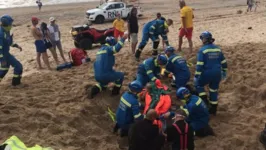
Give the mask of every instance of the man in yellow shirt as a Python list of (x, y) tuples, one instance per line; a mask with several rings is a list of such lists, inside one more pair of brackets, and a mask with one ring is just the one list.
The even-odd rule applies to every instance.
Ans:
[(120, 35), (121, 38), (124, 34), (124, 20), (122, 19), (121, 18), (120, 14), (117, 14), (117, 18), (113, 23), (113, 27), (115, 28), (114, 32), (114, 36), (116, 40), (117, 41)]
[(179, 46), (178, 51), (181, 51), (181, 49), (183, 41), (183, 38), (185, 35), (188, 40), (190, 51), (190, 53), (192, 53), (193, 47), (192, 39), (193, 25), (193, 20), (194, 16), (192, 8), (188, 6), (186, 6), (186, 4), (184, 0), (180, 0), (179, 4), (181, 9), (180, 11), (181, 23), (182, 25), (179, 32)]

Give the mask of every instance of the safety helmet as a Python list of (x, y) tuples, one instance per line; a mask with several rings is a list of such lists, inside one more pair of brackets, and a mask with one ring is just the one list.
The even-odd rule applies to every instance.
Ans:
[(157, 58), (159, 65), (163, 65), (164, 67), (168, 62), (168, 58), (163, 54), (161, 54), (157, 56)]
[(180, 87), (176, 92), (176, 94), (177, 98), (182, 99), (184, 99), (186, 95), (190, 95), (190, 91), (186, 88), (184, 87)]
[(208, 31), (203, 31), (205, 32), (201, 33), (200, 38), (201, 40), (205, 39), (208, 40), (212, 40), (212, 34)]
[(1, 20), (2, 26), (11, 26), (14, 20), (13, 20), (11, 16), (7, 15), (3, 15), (2, 17), (1, 15)]
[(171, 46), (167, 46), (165, 49), (164, 53), (165, 51), (165, 53), (170, 52), (174, 52), (175, 50), (175, 48)]
[(112, 46), (113, 46), (117, 43), (115, 38), (111, 36), (106, 37), (106, 41), (105, 39), (106, 43), (107, 43)]
[(131, 82), (128, 86), (131, 91), (134, 92), (138, 92), (138, 93), (142, 91), (143, 88), (140, 82), (136, 80), (132, 82)]

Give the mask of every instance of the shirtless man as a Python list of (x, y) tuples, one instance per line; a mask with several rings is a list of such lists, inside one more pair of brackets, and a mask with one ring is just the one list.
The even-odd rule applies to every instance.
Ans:
[(35, 40), (35, 44), (37, 53), (37, 61), (39, 69), (43, 69), (41, 65), (41, 62), (40, 57), (42, 56), (44, 62), (47, 66), (50, 71), (51, 69), (49, 62), (47, 53), (47, 49), (45, 45), (43, 40), (43, 36), (40, 30), (41, 29), (37, 27), (39, 20), (38, 18), (34, 17), (32, 17), (32, 25), (31, 32)]

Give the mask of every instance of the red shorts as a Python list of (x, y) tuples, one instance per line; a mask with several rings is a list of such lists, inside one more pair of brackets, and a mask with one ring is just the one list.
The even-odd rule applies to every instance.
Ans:
[(120, 31), (116, 29), (115, 29), (114, 32), (114, 37), (117, 38), (120, 36), (121, 38), (124, 34), (125, 33)]
[(184, 37), (185, 35), (187, 39), (191, 40), (192, 38), (193, 27), (191, 28), (187, 28), (187, 33), (184, 28), (181, 28), (179, 32), (179, 37)]

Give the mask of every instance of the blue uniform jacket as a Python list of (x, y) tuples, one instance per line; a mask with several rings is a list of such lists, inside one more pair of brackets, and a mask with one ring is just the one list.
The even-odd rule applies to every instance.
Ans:
[(202, 100), (202, 99), (197, 96), (193, 95), (191, 95), (191, 96), (184, 107), (183, 108), (186, 112), (188, 115), (187, 121), (193, 128), (196, 131), (208, 125), (209, 119), (209, 114), (207, 106), (205, 104)]
[(119, 126), (121, 127), (126, 126), (130, 124), (134, 123), (135, 120), (141, 120), (143, 119), (143, 115), (140, 112), (138, 99), (137, 95), (130, 92), (125, 92), (122, 96), (120, 100), (119, 106), (116, 112), (116, 120)]
[(95, 76), (99, 77), (108, 74), (108, 73), (113, 71), (113, 67), (115, 63), (115, 58), (114, 54), (120, 51), (120, 50), (123, 46), (125, 40), (122, 38), (115, 46), (111, 46), (108, 44), (103, 45), (97, 53), (96, 56), (96, 60), (94, 64), (94, 72)]
[(160, 35), (163, 39), (164, 41), (168, 42), (168, 39), (165, 31), (166, 27), (167, 26), (165, 21), (163, 20), (154, 20), (150, 22), (149, 22), (145, 25), (143, 29), (143, 33), (147, 33), (150, 34), (150, 39), (151, 37), (152, 41), (154, 41), (158, 40), (158, 36)]
[(0, 61), (2, 60), (9, 55), (10, 55), (9, 50), (10, 50), (10, 46), (13, 46), (13, 36), (9, 34), (11, 33), (9, 32), (5, 32), (3, 28), (3, 27), (0, 26)]
[(144, 61), (143, 63), (139, 65), (137, 73), (144, 76), (148, 76), (150, 80), (150, 81), (154, 81), (158, 78), (159, 78), (160, 73), (161, 69), (159, 65), (157, 64), (156, 59), (157, 58), (149, 58), (145, 60)]
[(227, 63), (225, 58), (220, 48), (213, 44), (207, 44), (209, 45), (204, 45), (199, 51), (197, 55), (197, 63), (195, 76), (198, 77), (204, 72), (207, 71), (215, 73), (223, 71), (227, 71)]
[(183, 57), (176, 54), (174, 54), (170, 56), (168, 60), (168, 64), (166, 66), (166, 72), (172, 72), (176, 78), (189, 78), (190, 76), (190, 72), (187, 64), (185, 59)]

